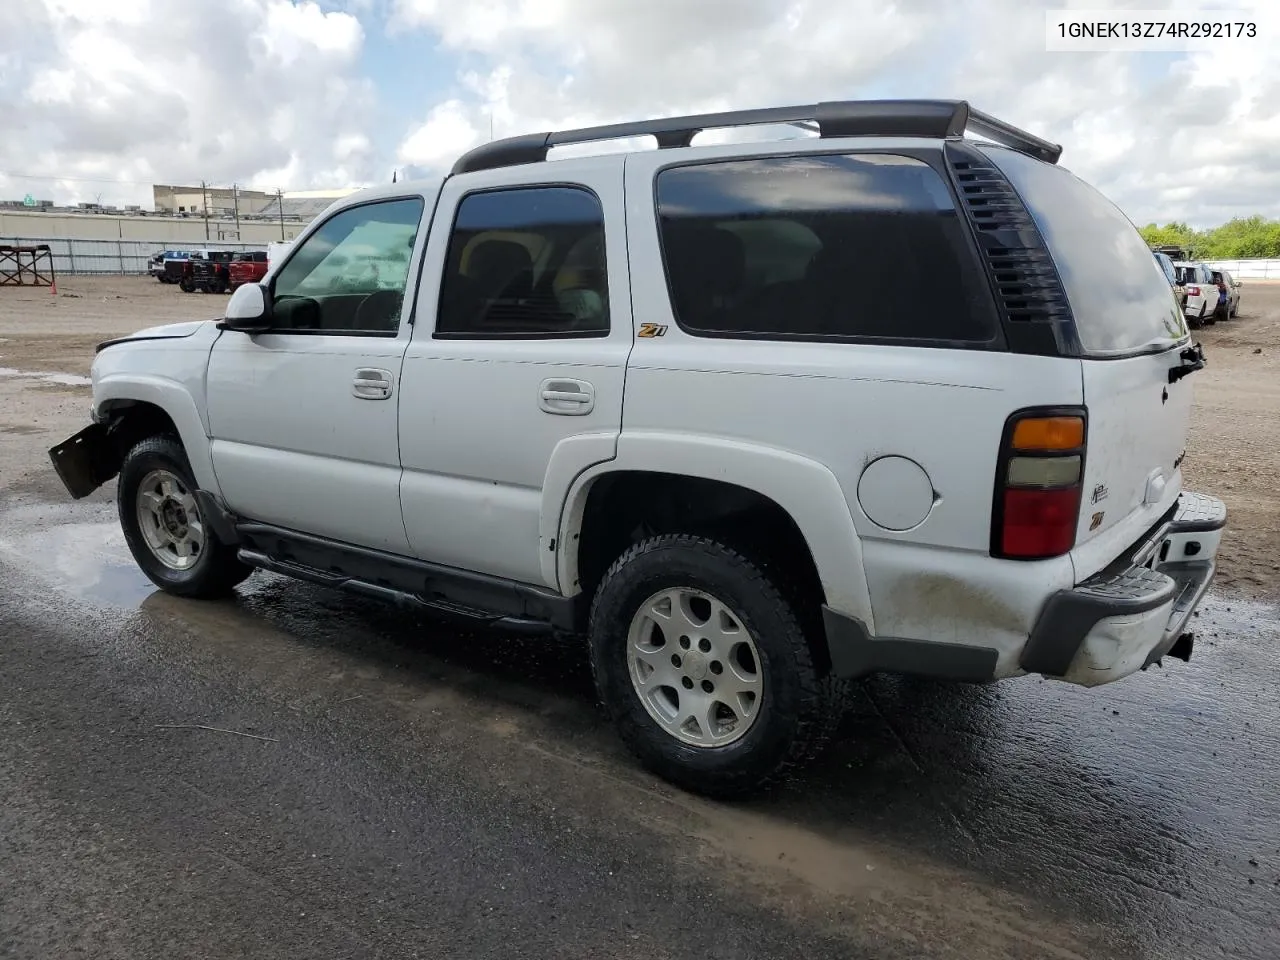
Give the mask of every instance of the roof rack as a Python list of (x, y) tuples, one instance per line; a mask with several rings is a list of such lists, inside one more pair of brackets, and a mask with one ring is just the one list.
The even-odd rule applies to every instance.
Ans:
[(865, 101), (836, 101), (631, 122), (569, 130), (515, 136), (480, 145), (460, 157), (451, 170), (455, 174), (544, 161), (551, 147), (641, 136), (655, 136), (659, 149), (687, 147), (696, 134), (706, 129), (785, 123), (815, 129), (822, 138), (868, 136), (946, 138), (961, 138), (966, 130), (1049, 163), (1057, 163), (1063, 148), (970, 107), (966, 101), (944, 100), (869, 100)]

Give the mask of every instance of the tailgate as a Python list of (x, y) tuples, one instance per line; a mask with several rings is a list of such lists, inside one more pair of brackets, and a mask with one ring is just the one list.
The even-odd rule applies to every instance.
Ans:
[[(1173, 503), (1181, 489), (1181, 465), (1189, 428), (1193, 377), (1169, 384), (1169, 370), (1181, 365), (1178, 347), (1160, 353), (1121, 359), (1082, 361), (1084, 394), (1088, 415), (1087, 449), (1081, 507), (1076, 540), (1077, 577), (1084, 578), (1098, 571), (1146, 531)], [(1092, 541), (1098, 542), (1095, 550), (1086, 547)]]

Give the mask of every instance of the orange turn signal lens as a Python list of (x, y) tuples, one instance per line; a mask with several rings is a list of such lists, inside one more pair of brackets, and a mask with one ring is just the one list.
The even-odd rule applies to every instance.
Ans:
[(1016, 423), (1011, 444), (1015, 450), (1069, 450), (1076, 449), (1084, 445), (1085, 428), (1083, 419), (1079, 417), (1024, 418)]

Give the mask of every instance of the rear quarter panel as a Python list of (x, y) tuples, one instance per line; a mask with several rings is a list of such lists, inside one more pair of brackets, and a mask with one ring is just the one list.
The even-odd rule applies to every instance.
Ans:
[[(1079, 405), (1083, 398), (1080, 361), (973, 349), (696, 337), (680, 329), (671, 311), (653, 208), (650, 167), (633, 175), (628, 157), (628, 225), (633, 275), (659, 281), (633, 284), (634, 321), (666, 327), (662, 337), (637, 337), (628, 368), (621, 451), (632, 434), (711, 437), (773, 449), (819, 463), (838, 480), (844, 510), (860, 542), (865, 570), (818, 571), (827, 579), (865, 580), (877, 635), (990, 645), (1001, 650), (1000, 673), (1016, 672), (1016, 657), (1048, 592), (1073, 583), (1070, 559), (1033, 564), (996, 560), (989, 556), (997, 453), (1008, 415), (1023, 407)], [(905, 529), (886, 529), (864, 510), (859, 488), (866, 467), (888, 456), (912, 461), (926, 472), (932, 492), (921, 507), (922, 519)], [(735, 477), (727, 466), (721, 479), (751, 487), (752, 477)]]

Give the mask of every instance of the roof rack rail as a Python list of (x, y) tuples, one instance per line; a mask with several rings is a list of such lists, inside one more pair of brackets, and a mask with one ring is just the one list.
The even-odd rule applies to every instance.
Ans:
[(570, 130), (521, 135), (485, 143), (460, 156), (451, 171), (455, 174), (545, 161), (551, 147), (641, 136), (654, 136), (660, 149), (689, 146), (694, 135), (706, 129), (772, 124), (797, 125), (816, 130), (822, 138), (865, 136), (959, 138), (969, 129), (978, 135), (1050, 163), (1057, 163), (1063, 148), (970, 107), (966, 101), (944, 100), (871, 100), (863, 101), (836, 101), (639, 121)]

